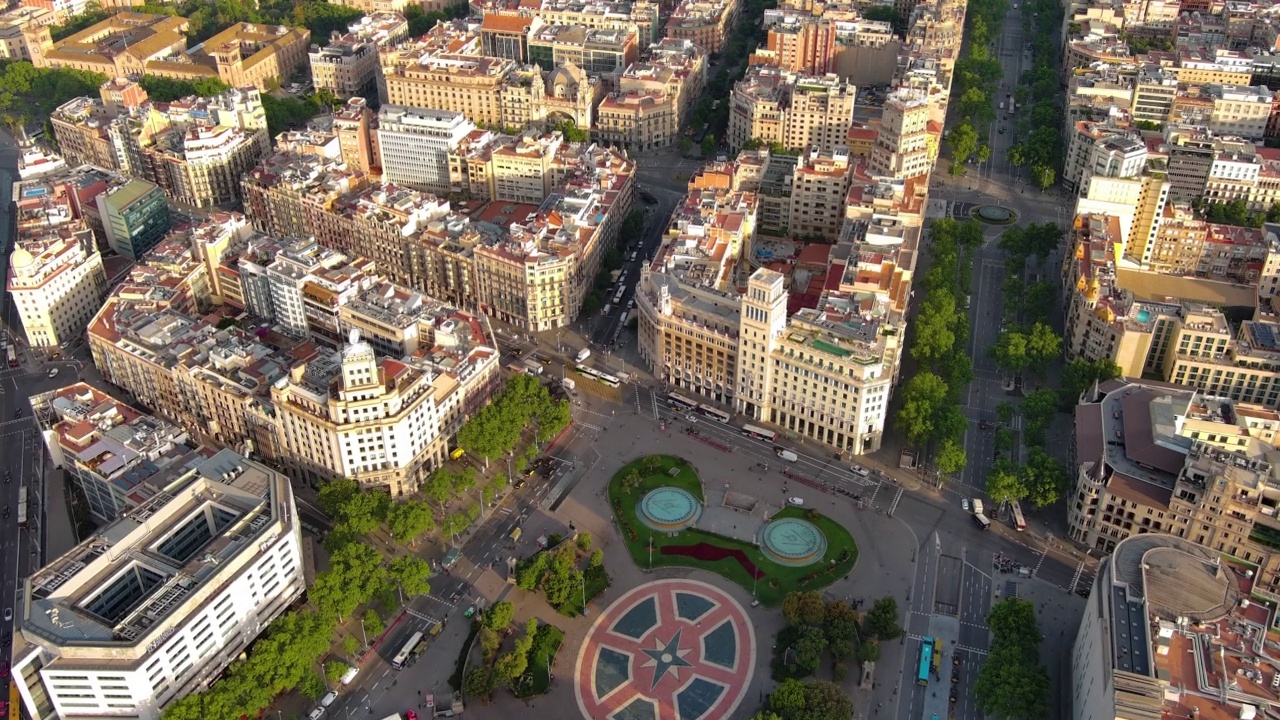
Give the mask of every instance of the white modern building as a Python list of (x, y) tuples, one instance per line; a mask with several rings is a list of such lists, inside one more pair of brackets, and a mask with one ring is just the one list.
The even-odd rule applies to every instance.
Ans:
[(384, 105), (379, 114), (378, 140), (385, 181), (405, 186), (444, 194), (450, 191), (449, 155), (469, 133), (477, 127), (462, 114), (449, 111)]
[(16, 608), (12, 677), (22, 700), (24, 716), (39, 720), (118, 717), (151, 720), (160, 717), (165, 704), (203, 689), (303, 592), (305, 586), (298, 519), (288, 478), (227, 449), (193, 456), (170, 474), (152, 479), (151, 498), (39, 570), (26, 581), (21, 605)]

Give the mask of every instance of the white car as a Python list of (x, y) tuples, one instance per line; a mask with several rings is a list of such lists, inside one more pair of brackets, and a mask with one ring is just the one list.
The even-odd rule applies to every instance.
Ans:
[(803, 498), (797, 497), (791, 497), (787, 499), (788, 504), (799, 507), (804, 505), (804, 501)]
[(59, 372), (59, 369), (55, 367), (50, 369), (48, 373), (48, 378), (53, 378), (57, 376)]
[(326, 710), (324, 707), (316, 707), (309, 713), (308, 718), (310, 720), (317, 720), (325, 714)]
[(968, 498), (962, 498), (962, 509), (967, 512), (970, 511), (970, 503)]
[(857, 476), (861, 478), (867, 478), (869, 475), (869, 470), (863, 466), (855, 464), (851, 466), (851, 471)]
[(333, 703), (337, 698), (339, 694), (335, 691), (330, 691), (321, 699), (320, 703), (321, 707), (326, 708), (333, 704)]
[(686, 421), (693, 423), (697, 423), (697, 416), (692, 413), (688, 413), (685, 417)]

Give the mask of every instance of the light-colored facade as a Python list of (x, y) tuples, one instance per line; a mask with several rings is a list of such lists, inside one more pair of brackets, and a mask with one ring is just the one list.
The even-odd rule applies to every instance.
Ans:
[(375, 13), (350, 26), (347, 34), (333, 36), (325, 46), (312, 45), (309, 54), (312, 81), (316, 89), (327, 89), (341, 100), (359, 95), (370, 98), (377, 90), (380, 65), (379, 60), (379, 49), (390, 47), (404, 40), (408, 33), (408, 21), (399, 13)]
[(791, 233), (796, 236), (819, 236), (832, 240), (838, 238), (844, 223), (846, 196), (849, 190), (853, 169), (847, 149), (841, 146), (830, 152), (822, 152), (814, 148), (801, 158), (792, 175), (791, 207), (789, 225)]
[(153, 75), (185, 80), (217, 78), (235, 89), (250, 86), (263, 90), (289, 76), (295, 67), (306, 61), (310, 32), (305, 29), (247, 23), (234, 24), (192, 49), (187, 48), (188, 19), (174, 16), (121, 12), (99, 23), (54, 43), (47, 26), (27, 30), (31, 61), (38, 67), (71, 68), (104, 74), (108, 77), (131, 77)]
[(10, 300), (17, 309), (29, 347), (55, 349), (80, 338), (106, 292), (106, 278), (101, 256), (88, 222), (77, 213), (73, 196), (43, 181), (29, 181), (14, 185), (17, 237), (9, 261), (7, 292)]
[(379, 112), (379, 126), (376, 132), (383, 175), (387, 181), (410, 187), (447, 194), (449, 188), (449, 154), (455, 151), (463, 138), (475, 129), (475, 125), (462, 114), (440, 110), (426, 110), (393, 105), (384, 105)]
[(709, 53), (720, 53), (737, 21), (739, 6), (737, 0), (681, 0), (672, 11), (665, 28), (666, 37), (679, 40), (688, 40), (703, 48)]
[[(230, 450), (206, 451), (148, 481), (149, 498), (60, 557), (55, 558), (25, 581), (24, 604), (15, 609), (15, 642), (12, 673), (26, 716), (43, 720), (114, 715), (156, 720), (167, 703), (204, 689), (305, 589), (300, 529), (289, 478)], [(39, 403), (37, 414), (54, 412)], [(52, 393), (36, 399), (53, 403)]]
[(908, 90), (898, 90), (888, 96), (884, 104), (880, 128), (873, 145), (869, 161), (869, 171), (875, 175), (905, 179), (927, 175), (931, 170), (936, 154), (936, 145), (930, 142), (928, 127), (931, 104), (926, 96), (919, 92)]
[(817, 309), (803, 309), (788, 318), (782, 275), (763, 268), (753, 273), (742, 301), (736, 409), (751, 419), (761, 420), (854, 455), (877, 451), (883, 440), (899, 334), (885, 332), (889, 306), (878, 300), (868, 312), (861, 301), (872, 299), (830, 292)]
[(745, 78), (736, 84), (730, 98), (730, 119), (728, 138), (731, 149), (739, 149), (752, 140), (767, 144), (776, 143), (791, 150), (804, 150), (813, 146), (827, 153), (846, 144), (849, 130), (852, 125), (856, 87), (833, 73), (823, 76), (801, 75), (767, 66), (751, 66)]

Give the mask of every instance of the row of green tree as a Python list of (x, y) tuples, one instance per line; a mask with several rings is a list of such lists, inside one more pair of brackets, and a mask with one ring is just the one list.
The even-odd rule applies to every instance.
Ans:
[(1035, 604), (1030, 601), (1012, 597), (1003, 600), (993, 606), (988, 618), (988, 626), (992, 633), (990, 651), (979, 672), (973, 691), (978, 708), (987, 716), (1028, 720), (1039, 720), (1048, 717), (1049, 675), (1039, 656), (1039, 646), (1042, 639), (1035, 613)]
[(912, 445), (926, 449), (935, 448), (934, 464), (943, 476), (959, 473), (967, 461), (962, 439), (968, 422), (961, 408), (961, 392), (973, 379), (972, 363), (967, 350), (970, 334), (967, 308), (973, 253), (983, 242), (982, 227), (974, 220), (959, 222), (948, 218), (935, 221), (930, 230), (930, 265), (920, 283), (920, 291), (925, 294), (911, 328), (914, 333), (910, 354), (919, 365), (917, 373), (906, 382), (901, 393), (902, 401), (894, 423)]
[(525, 428), (532, 422), (536, 423), (535, 440), (539, 443), (547, 442), (557, 436), (571, 421), (570, 407), (568, 401), (551, 399), (548, 389), (532, 375), (520, 374), (510, 380), (502, 392), (487, 405), (479, 410), (461, 429), (457, 436), (457, 445), (473, 456), (483, 459), (486, 463), (513, 451)]
[(782, 612), (789, 624), (779, 632), (774, 645), (774, 655), (771, 667), (774, 680), (779, 682), (789, 678), (799, 679), (811, 675), (819, 668), (824, 654), (829, 652), (833, 662), (832, 673), (838, 682), (848, 675), (847, 660), (853, 658), (862, 663), (878, 661), (880, 654), (879, 643), (898, 638), (902, 633), (896, 601), (891, 595), (878, 599), (860, 622), (857, 613), (849, 603), (837, 600), (826, 601), (818, 591), (790, 592), (783, 599)]
[(1043, 190), (1054, 184), (1058, 167), (1062, 167), (1065, 151), (1061, 130), (1065, 119), (1058, 68), (1059, 59), (1056, 39), (1059, 35), (1063, 16), (1063, 7), (1054, 0), (1028, 0), (1024, 5), (1024, 18), (1032, 54), (1032, 66), (1025, 70), (1013, 98), (1025, 110), (1017, 113), (1013, 129), (1017, 141), (1008, 149), (1006, 159), (1014, 166), (1029, 166), (1032, 183)]
[(1280, 203), (1274, 203), (1265, 211), (1251, 211), (1245, 199), (1238, 199), (1224, 203), (1220, 202), (1207, 202), (1202, 198), (1198, 198), (1192, 202), (1193, 207), (1202, 213), (1208, 222), (1226, 224), (1244, 227), (1260, 228), (1266, 222), (1273, 223), (1280, 222)]
[(1008, 0), (971, 0), (966, 11), (965, 47), (961, 57), (956, 64), (953, 82), (956, 86), (957, 104), (961, 122), (949, 130), (946, 139), (951, 155), (950, 174), (962, 174), (964, 163), (971, 158), (983, 163), (989, 158), (990, 148), (982, 139), (988, 137), (990, 125), (996, 118), (996, 97), (1002, 74), (1001, 64), (994, 52), (994, 41), (1009, 6)]
[[(39, 118), (47, 117), (56, 108), (74, 98), (85, 96), (97, 96), (99, 87), (107, 78), (101, 74), (71, 69), (37, 69), (28, 61), (0, 62), (0, 123), (15, 133), (21, 128)], [(48, 130), (47, 134), (52, 140), (52, 132)]]
[(549, 662), (554, 657), (560, 634), (550, 625), (540, 624), (536, 618), (529, 618), (521, 635), (513, 639), (512, 648), (506, 652), (499, 653), (505, 638), (512, 635), (510, 626), (514, 618), (514, 605), (508, 601), (499, 601), (485, 611), (480, 620), (480, 639), (483, 662), (469, 670), (463, 679), (461, 690), (466, 697), (487, 699), (499, 687), (506, 686), (515, 690), (519, 681), (529, 682), (529, 670), (536, 658), (544, 658)]
[[(386, 607), (398, 607), (399, 600), (429, 593), (430, 565), (416, 556), (396, 556), (388, 559), (373, 547), (345, 533), (331, 542), (330, 569), (318, 574), (308, 593), (309, 605), (287, 612), (273, 622), (263, 637), (255, 642), (247, 656), (229, 666), (223, 679), (204, 692), (189, 695), (170, 704), (164, 711), (164, 720), (199, 720), (212, 717), (256, 717), (281, 694), (298, 689), (316, 699), (326, 691), (326, 679), (318, 662), (329, 650), (340, 622), (354, 613), (358, 607), (376, 599)], [(359, 650), (352, 637), (344, 647), (351, 654)]]
[[(536, 553), (518, 564), (515, 575), (516, 584), (521, 590), (543, 592), (548, 605), (563, 613), (570, 606), (577, 606), (577, 600), (592, 594), (587, 587), (602, 581), (607, 585), (608, 579), (603, 567), (603, 551), (598, 548), (593, 550), (591, 533), (579, 532), (573, 542), (563, 541), (554, 535), (549, 539), (554, 541), (548, 549)], [(590, 553), (586, 569), (578, 568), (581, 558)]]

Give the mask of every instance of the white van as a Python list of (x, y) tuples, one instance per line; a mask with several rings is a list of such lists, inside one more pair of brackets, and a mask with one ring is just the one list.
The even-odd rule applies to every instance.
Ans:
[(340, 681), (343, 685), (348, 685), (352, 683), (359, 673), (359, 667), (349, 667), (347, 671), (341, 676)]
[(978, 498), (974, 498), (972, 502), (973, 513), (976, 515), (984, 515), (984, 505), (982, 500)]

